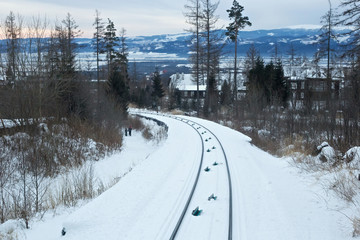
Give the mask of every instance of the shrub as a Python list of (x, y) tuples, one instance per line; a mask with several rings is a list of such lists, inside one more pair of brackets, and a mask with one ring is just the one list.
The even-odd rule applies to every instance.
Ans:
[(351, 236), (356, 237), (360, 236), (360, 218), (356, 217), (352, 218), (354, 219), (351, 219), (353, 226), (353, 235)]
[[(130, 117), (128, 118), (129, 124), (130, 125), (131, 125), (133, 129), (137, 130), (141, 130), (145, 128), (145, 126), (143, 122), (142, 122), (140, 118), (136, 117)], [(125, 127), (127, 127), (126, 125)]]
[(352, 176), (348, 173), (344, 173), (340, 172), (342, 173), (338, 173), (335, 175), (331, 184), (331, 189), (336, 193), (338, 197), (350, 203), (354, 203), (354, 198), (359, 190), (359, 188), (356, 182), (354, 182), (358, 180), (353, 176)]

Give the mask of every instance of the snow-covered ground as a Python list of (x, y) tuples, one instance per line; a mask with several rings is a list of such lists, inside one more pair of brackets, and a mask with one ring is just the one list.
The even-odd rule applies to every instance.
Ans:
[[(95, 199), (81, 207), (60, 210), (56, 213), (47, 213), (41, 221), (31, 223), (31, 229), (19, 231), (19, 239), (41, 240), (64, 239), (110, 240), (114, 239), (169, 239), (169, 238), (182, 210), (195, 178), (201, 153), (201, 142), (198, 133), (191, 127), (183, 122), (164, 116), (150, 115), (168, 124), (168, 139), (159, 145), (148, 144), (135, 135), (126, 139), (123, 152), (101, 161), (93, 166), (97, 176), (113, 178), (128, 172), (118, 183)], [(222, 143), (228, 157), (233, 187), (233, 239), (261, 240), (266, 239), (300, 239), (321, 239), (334, 240), (351, 238), (351, 223), (343, 214), (329, 209), (327, 204), (336, 205), (336, 200), (331, 198), (324, 201), (322, 187), (316, 183), (316, 179), (304, 177), (285, 160), (276, 158), (250, 144), (248, 137), (231, 129), (209, 121), (188, 117), (184, 117), (204, 125), (216, 134)], [(220, 212), (224, 210), (213, 211), (209, 208), (216, 208), (226, 197), (222, 195), (221, 189), (227, 187), (227, 182), (220, 177), (216, 185), (218, 199), (206, 205), (198, 205), (204, 211), (199, 217), (190, 216), (190, 220), (200, 226), (196, 234), (190, 231), (183, 231), (178, 239), (217, 239), (228, 219), (222, 217), (218, 219), (210, 214)], [(210, 230), (208, 227), (209, 219), (215, 219)], [(66, 236), (61, 236), (61, 231), (65, 227)], [(208, 174), (217, 175), (216, 169)], [(226, 166), (218, 165), (219, 169)], [(133, 171), (128, 171), (131, 166)], [(196, 202), (194, 206), (202, 202)]]

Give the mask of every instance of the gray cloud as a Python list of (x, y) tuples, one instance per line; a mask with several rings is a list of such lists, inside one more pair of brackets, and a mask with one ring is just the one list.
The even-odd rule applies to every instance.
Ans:
[[(166, 33), (175, 33), (182, 32), (187, 28), (183, 14), (185, 5), (187, 0), (104, 0), (99, 1), (81, 0), (1, 0), (1, 4), (0, 15), (3, 20), (10, 11), (18, 13), (26, 18), (36, 15), (46, 15), (51, 21), (63, 19), (68, 11), (74, 17), (85, 36), (89, 37), (93, 31), (94, 12), (97, 8), (104, 19), (110, 18), (114, 22), (118, 29), (122, 27), (126, 28), (129, 35), (148, 35)], [(328, 0), (275, 0), (271, 1), (267, 0), (240, 0), (239, 3), (245, 7), (244, 14), (248, 16), (253, 25), (250, 29), (264, 29), (286, 27), (286, 26), (308, 24), (319, 25), (321, 16), (325, 14), (328, 9)], [(221, 0), (217, 13), (220, 17), (219, 24), (226, 25), (228, 21), (226, 10), (230, 8), (232, 4), (232, 0)], [(334, 6), (338, 6), (341, 0), (332, 0)]]

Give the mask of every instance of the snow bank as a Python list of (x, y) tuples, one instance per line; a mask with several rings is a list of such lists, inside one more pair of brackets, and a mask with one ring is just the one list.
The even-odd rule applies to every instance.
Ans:
[(20, 240), (25, 240), (27, 239), (25, 234), (23, 230), (25, 229), (25, 225), (24, 225), (23, 221), (19, 220), (10, 220), (0, 225), (0, 239), (4, 239), (5, 240), (9, 239)]

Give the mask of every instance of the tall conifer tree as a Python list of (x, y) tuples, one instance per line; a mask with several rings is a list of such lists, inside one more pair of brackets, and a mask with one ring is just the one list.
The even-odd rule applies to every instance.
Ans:
[(244, 7), (240, 5), (237, 1), (238, 0), (234, 0), (231, 9), (227, 10), (228, 11), (230, 20), (232, 21), (227, 28), (227, 30), (226, 34), (229, 38), (229, 39), (235, 43), (235, 47), (234, 66), (234, 98), (236, 102), (237, 100), (237, 91), (238, 93), (237, 84), (237, 55), (238, 39), (239, 31), (247, 26), (251, 26), (252, 25), (247, 16), (243, 16), (243, 13)]
[(108, 18), (108, 23), (105, 29), (104, 38), (103, 36), (104, 44), (104, 52), (102, 53), (106, 53), (107, 62), (108, 66), (108, 76), (112, 75), (111, 74), (113, 61), (116, 57), (116, 50), (115, 48), (119, 46), (119, 39), (116, 35), (116, 29), (114, 23), (109, 19)]
[(161, 78), (160, 73), (156, 70), (154, 73), (153, 79), (152, 82), (152, 92), (151, 94), (153, 98), (154, 103), (157, 108), (158, 105), (158, 101), (165, 95), (163, 87), (161, 80)]

